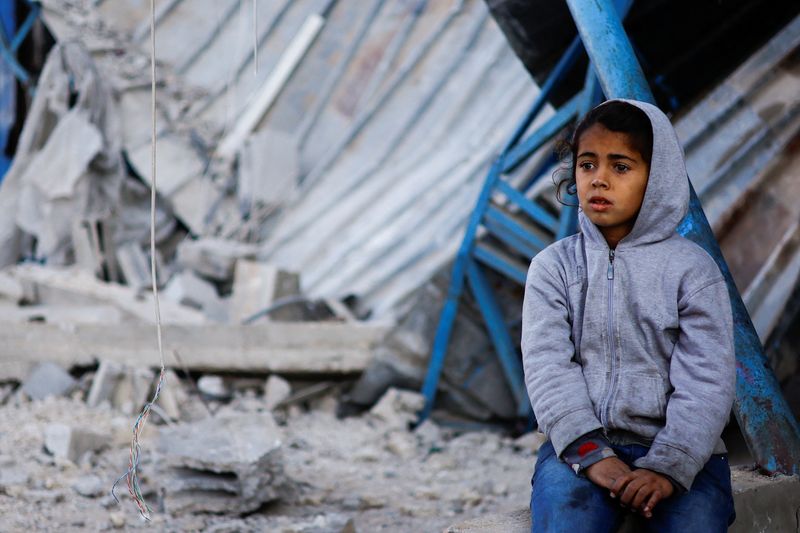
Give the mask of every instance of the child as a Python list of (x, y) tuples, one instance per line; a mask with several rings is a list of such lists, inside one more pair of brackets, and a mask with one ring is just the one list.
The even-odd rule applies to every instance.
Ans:
[(724, 532), (735, 517), (726, 451), (720, 436), (728, 420), (735, 392), (735, 366), (730, 305), (726, 284), (715, 262), (701, 247), (675, 233), (688, 210), (689, 188), (682, 148), (668, 118), (653, 104), (616, 98), (595, 107), (577, 126), (571, 142), (572, 157), (571, 192), (578, 192), (580, 233), (552, 244), (532, 259), (528, 273), (524, 300), (521, 344), (527, 389), (540, 429), (549, 439), (540, 449), (532, 481), (531, 507), (534, 532), (615, 532), (629, 510), (637, 513), (642, 531)]

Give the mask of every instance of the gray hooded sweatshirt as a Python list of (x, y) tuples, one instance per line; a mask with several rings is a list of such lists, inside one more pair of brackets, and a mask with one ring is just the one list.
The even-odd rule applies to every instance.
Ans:
[(668, 118), (655, 105), (619, 98), (644, 110), (653, 126), (653, 152), (643, 204), (631, 233), (619, 241), (613, 253), (598, 228), (580, 211), (580, 233), (552, 244), (532, 259), (527, 276), (523, 308), (521, 345), (527, 390), (541, 431), (549, 437), (559, 457), (570, 443), (593, 430), (603, 429), (610, 440), (626, 435), (651, 446), (647, 455), (636, 461), (635, 466), (667, 474), (687, 490), (712, 454), (726, 451), (720, 436), (729, 418), (735, 391), (735, 367), (731, 309), (726, 284), (715, 262), (701, 247), (676, 233), (676, 228), (688, 211), (689, 188), (683, 150)]

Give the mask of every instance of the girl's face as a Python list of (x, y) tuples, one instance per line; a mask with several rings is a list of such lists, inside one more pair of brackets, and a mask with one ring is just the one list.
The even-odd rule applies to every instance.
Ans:
[(612, 248), (632, 230), (644, 197), (649, 173), (649, 168), (639, 152), (631, 147), (627, 133), (609, 131), (603, 124), (596, 123), (583, 132), (578, 142), (575, 174), (579, 203), (586, 216), (598, 227), (608, 243)]

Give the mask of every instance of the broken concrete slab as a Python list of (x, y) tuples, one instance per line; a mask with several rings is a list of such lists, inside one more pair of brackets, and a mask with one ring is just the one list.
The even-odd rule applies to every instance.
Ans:
[(207, 278), (218, 281), (229, 281), (233, 279), (234, 270), (237, 259), (254, 259), (258, 250), (258, 246), (220, 239), (208, 238), (194, 240), (185, 240), (178, 246), (176, 261), (180, 267), (191, 269), (196, 273)]
[(289, 382), (277, 375), (273, 374), (267, 378), (264, 389), (264, 401), (267, 410), (272, 410), (282, 402), (290, 397), (292, 390)]
[(159, 461), (166, 467), (159, 478), (164, 494), (164, 504), (168, 512), (210, 512), (243, 513), (254, 511), (265, 503), (279, 498), (289, 482), (283, 471), (282, 450), (282, 433), (269, 413), (260, 413), (212, 418), (191, 424), (183, 424), (161, 430), (159, 442)]
[(219, 317), (226, 314), (223, 309), (223, 305), (215, 287), (209, 282), (190, 271), (182, 271), (172, 277), (163, 290), (164, 299), (202, 312), (206, 314)]
[[(344, 375), (362, 372), (371, 360), (373, 347), (386, 332), (387, 324), (326, 322), (314, 323), (287, 322), (283, 323), (267, 323), (255, 326), (199, 325), (165, 325), (162, 330), (167, 365), (177, 362), (171, 354), (176, 351), (188, 370), (212, 372), (226, 371), (231, 372), (241, 371), (301, 375), (329, 374)], [(154, 325), (129, 323), (116, 325), (76, 324), (67, 328), (49, 324), (25, 323), (0, 329), (0, 379), (23, 379), (35, 362), (53, 361), (64, 366), (95, 364), (98, 355), (107, 360), (119, 363), (134, 361), (141, 367), (159, 368), (160, 361)]]
[(123, 320), (123, 312), (115, 307), (107, 305), (28, 305), (24, 306), (10, 305), (4, 305), (0, 301), (0, 323), (39, 322), (62, 325), (66, 327), (71, 324), (120, 324)]
[[(19, 281), (25, 283), (30, 283), (84, 297), (89, 300), (112, 304), (142, 321), (155, 324), (154, 304), (152, 294), (142, 294), (130, 287), (114, 283), (107, 283), (99, 280), (90, 274), (76, 269), (52, 268), (29, 264), (9, 268), (6, 272)], [(163, 324), (201, 324), (206, 322), (204, 315), (198, 311), (161, 298), (161, 314)]]
[(30, 375), (23, 383), (21, 389), (31, 400), (40, 400), (50, 396), (61, 396), (69, 394), (77, 384), (77, 381), (65, 370), (60, 366), (51, 362), (44, 362), (37, 365), (33, 370)]
[(157, 404), (172, 421), (178, 421), (183, 419), (183, 409), (189, 400), (189, 396), (182, 381), (174, 371), (167, 368), (165, 378), (165, 384), (160, 393)]
[[(236, 261), (233, 288), (233, 293), (231, 299), (231, 322), (238, 324), (243, 323), (246, 319), (267, 308), (284, 298), (300, 295), (300, 284), (299, 275), (284, 270), (270, 264), (241, 259)], [(296, 306), (289, 306), (273, 311), (254, 323), (270, 320), (275, 321), (297, 321), (303, 319), (303, 312)]]
[(128, 366), (110, 361), (104, 360), (100, 364), (92, 382), (86, 402), (91, 407), (97, 406), (104, 402), (108, 402), (113, 407), (128, 415), (132, 414), (147, 402), (150, 389), (154, 380), (153, 373), (147, 369)]
[(52, 423), (45, 428), (44, 437), (45, 449), (55, 457), (67, 459), (75, 463), (87, 452), (100, 450), (110, 444), (110, 437), (88, 429), (57, 423)]
[(237, 193), (240, 205), (249, 210), (257, 203), (277, 207), (281, 206), (294, 193), (299, 172), (297, 140), (294, 136), (267, 128), (263, 128), (247, 139), (240, 154)]
[[(165, 196), (169, 196), (187, 182), (202, 175), (205, 165), (204, 161), (191, 144), (189, 140), (181, 137), (176, 134), (168, 134), (157, 138), (158, 145), (156, 169), (157, 182), (156, 187), (158, 192)], [(145, 144), (129, 153), (129, 160), (139, 176), (149, 185), (152, 183), (151, 174), (151, 148), (149, 144)]]
[(136, 290), (140, 290), (152, 287), (151, 276), (151, 266), (147, 256), (139, 243), (133, 242), (129, 242), (117, 247), (116, 254), (116, 258), (123, 277), (126, 284)]

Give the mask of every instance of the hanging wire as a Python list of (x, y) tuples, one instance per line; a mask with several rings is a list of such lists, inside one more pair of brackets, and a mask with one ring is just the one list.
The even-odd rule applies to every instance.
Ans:
[(155, 63), (156, 55), (155, 32), (155, 0), (151, 0), (150, 5), (151, 66), (151, 207), (150, 249), (151, 257), (151, 280), (155, 309), (157, 338), (160, 361), (160, 373), (153, 397), (144, 407), (133, 427), (128, 470), (116, 480), (112, 488), (112, 496), (118, 502), (115, 492), (116, 486), (123, 478), (127, 478), (128, 491), (135, 502), (142, 517), (149, 522), (151, 510), (144, 500), (139, 482), (138, 473), (141, 449), (139, 439), (151, 409), (157, 400), (166, 381), (166, 373), (162, 337), (162, 329), (157, 280), (155, 238), (156, 216), (156, 70)]

